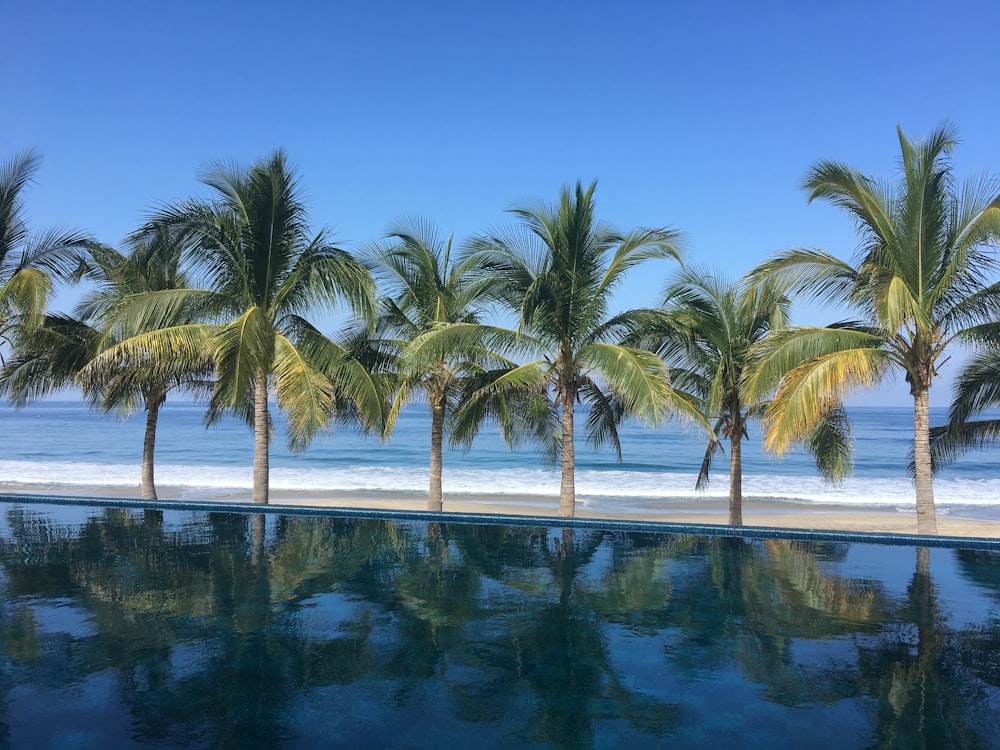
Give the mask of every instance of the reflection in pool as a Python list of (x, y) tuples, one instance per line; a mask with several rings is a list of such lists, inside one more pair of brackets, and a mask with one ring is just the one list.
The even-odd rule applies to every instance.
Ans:
[(139, 747), (575, 747), (1000, 747), (1000, 553), (986, 549), (935, 548), (628, 531), (619, 528), (476, 524), (386, 518), (50, 505), (7, 500), (0, 508), (0, 747)]

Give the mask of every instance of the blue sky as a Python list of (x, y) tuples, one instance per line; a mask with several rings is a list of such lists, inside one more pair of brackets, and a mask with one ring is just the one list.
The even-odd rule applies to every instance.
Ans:
[[(850, 258), (856, 243), (850, 218), (830, 206), (808, 205), (799, 185), (810, 164), (825, 158), (842, 160), (870, 174), (892, 176), (897, 159), (896, 125), (918, 138), (946, 120), (956, 123), (962, 141), (953, 158), (960, 176), (1000, 171), (1000, 104), (994, 90), (999, 66), (991, 31), (1000, 27), (1000, 2), (859, 2), (448, 2), (12, 2), (3, 10), (6, 62), (0, 74), (5, 106), (0, 122), (0, 159), (32, 146), (45, 157), (38, 180), (26, 197), (33, 227), (72, 226), (116, 243), (158, 204), (198, 194), (197, 172), (215, 160), (249, 163), (283, 146), (301, 173), (315, 228), (329, 225), (345, 247), (377, 238), (395, 217), (420, 215), (460, 239), (505, 221), (504, 209), (524, 199), (554, 199), (562, 184), (598, 179), (598, 213), (620, 227), (669, 226), (686, 232), (688, 261), (738, 275), (780, 248), (810, 245)], [(665, 264), (646, 268), (621, 291), (622, 307), (655, 303), (670, 267)], [(902, 383), (861, 401), (908, 403)], [(839, 315), (810, 308), (799, 321), (820, 323)], [(947, 404), (947, 387), (936, 387), (932, 404)], [(64, 293), (55, 305), (73, 303)]]

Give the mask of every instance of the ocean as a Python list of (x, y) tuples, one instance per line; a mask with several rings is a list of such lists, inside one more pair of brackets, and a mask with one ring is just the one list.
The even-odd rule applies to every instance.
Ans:
[[(145, 414), (126, 419), (95, 413), (79, 400), (44, 400), (18, 410), (6, 404), (0, 406), (0, 484), (69, 487), (137, 490)], [(906, 407), (850, 409), (855, 437), (854, 475), (834, 486), (818, 477), (810, 455), (797, 451), (778, 461), (761, 450), (759, 428), (744, 445), (744, 496), (747, 501), (761, 500), (822, 506), (832, 504), (913, 510), (914, 488), (905, 468), (912, 439), (912, 411)], [(674, 421), (653, 429), (632, 422), (622, 426), (623, 462), (617, 462), (611, 449), (593, 450), (577, 437), (577, 490), (580, 506), (596, 511), (654, 514), (695, 501), (725, 501), (728, 496), (728, 455), (718, 455), (709, 488), (696, 492), (694, 485), (706, 443), (694, 427)], [(403, 411), (394, 435), (385, 443), (342, 427), (317, 437), (304, 453), (292, 454), (286, 449), (283, 420), (277, 412), (271, 464), (271, 490), (377, 494), (422, 498), (428, 484), (429, 416), (425, 407), (416, 403)], [(168, 402), (162, 409), (158, 428), (156, 485), (177, 488), (182, 500), (227, 490), (249, 491), (254, 436), (247, 426), (231, 418), (206, 430), (203, 424), (204, 407), (198, 403)], [(518, 498), (527, 505), (552, 506), (559, 491), (559, 473), (531, 445), (511, 452), (495, 430), (485, 430), (469, 451), (447, 450), (444, 459), (444, 495), (499, 496)], [(935, 477), (935, 495), (939, 514), (1000, 519), (1000, 450), (985, 450), (968, 455)], [(932, 409), (932, 425), (945, 421), (945, 409)]]

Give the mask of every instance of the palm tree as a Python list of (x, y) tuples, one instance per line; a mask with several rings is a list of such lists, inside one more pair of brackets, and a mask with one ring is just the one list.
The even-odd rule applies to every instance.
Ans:
[(531, 337), (540, 358), (510, 369), (479, 390), (470, 404), (508, 388), (549, 387), (561, 418), (560, 441), (560, 516), (574, 516), (575, 504), (574, 409), (579, 400), (591, 407), (585, 428), (594, 447), (610, 442), (621, 456), (616, 426), (627, 413), (654, 423), (664, 415), (670, 403), (670, 386), (665, 366), (655, 354), (619, 343), (656, 319), (654, 311), (632, 310), (609, 316), (612, 294), (628, 271), (644, 260), (655, 258), (677, 259), (679, 232), (665, 229), (635, 229), (625, 234), (596, 219), (593, 195), (596, 182), (585, 188), (578, 182), (575, 189), (564, 187), (557, 205), (538, 204), (511, 209), (520, 222), (520, 230), (501, 231), (477, 240), (475, 262), (494, 279), (504, 300), (520, 318), (520, 330)]
[[(728, 440), (730, 465), (729, 524), (735, 526), (742, 525), (742, 441), (748, 438), (748, 422), (761, 419), (769, 402), (766, 397), (751, 398), (744, 387), (744, 380), (756, 363), (754, 345), (786, 325), (790, 301), (774, 282), (754, 283), (746, 277), (734, 283), (724, 278), (691, 268), (684, 268), (669, 282), (665, 295), (665, 331), (655, 344), (655, 349), (669, 367), (675, 401), (683, 401), (707, 423), (712, 425), (709, 441), (695, 486), (701, 490), (708, 482), (712, 459), (722, 450), (723, 440)], [(818, 469), (829, 478), (841, 477), (850, 466), (849, 430), (843, 407), (829, 410), (806, 442), (816, 457)]]
[[(182, 235), (167, 226), (155, 232), (130, 237), (127, 255), (106, 247), (91, 253), (92, 261), (88, 276), (97, 287), (81, 302), (80, 313), (84, 320), (94, 320), (100, 334), (95, 355), (79, 373), (78, 380), (93, 403), (105, 411), (116, 410), (127, 416), (142, 407), (146, 415), (141, 466), (140, 496), (148, 501), (157, 499), (154, 476), (156, 433), (160, 410), (172, 390), (179, 390), (198, 395), (211, 391), (215, 365), (207, 348), (173, 352), (161, 357), (135, 356), (118, 343), (145, 332), (124, 311), (157, 294), (187, 289), (190, 282), (180, 266), (185, 248)], [(174, 307), (172, 317), (160, 322), (160, 327), (176, 326), (198, 321), (204, 314), (195, 298)]]
[[(468, 429), (455, 431), (452, 418), (471, 382), (475, 382), (490, 368), (513, 366), (512, 362), (490, 346), (502, 336), (511, 341), (517, 337), (514, 332), (486, 326), (481, 323), (482, 312), (491, 301), (495, 279), (475, 273), (475, 265), (468, 260), (452, 262), (452, 236), (443, 241), (431, 225), (417, 220), (404, 220), (389, 226), (386, 242), (374, 244), (368, 249), (367, 263), (373, 270), (385, 296), (382, 300), (377, 333), (395, 354), (397, 377), (396, 391), (385, 432), (391, 431), (400, 410), (418, 391), (425, 394), (431, 413), (430, 475), (427, 510), (442, 511), (443, 438), (447, 427), (456, 443), (469, 438)], [(428, 334), (447, 339), (447, 346), (426, 356), (431, 347), (421, 345), (420, 337)]]
[[(58, 389), (80, 384), (86, 397), (105, 412), (114, 409), (127, 416), (140, 407), (147, 413), (141, 465), (140, 496), (148, 501), (157, 499), (154, 477), (154, 457), (159, 411), (171, 390), (179, 389), (197, 392), (210, 388), (213, 363), (207, 352), (188, 359), (173, 355), (156, 362), (120, 354), (118, 342), (140, 332), (132, 329), (133, 321), (117, 313), (154, 293), (185, 288), (186, 280), (180, 269), (183, 246), (179, 233), (164, 229), (154, 234), (136, 235), (129, 239), (126, 253), (102, 245), (91, 246), (84, 274), (94, 286), (72, 316), (48, 314), (43, 325), (19, 340), (14, 356), (0, 374), (0, 391), (18, 406)], [(177, 309), (174, 324), (197, 319), (198, 311), (183, 306)]]
[(33, 150), (18, 153), (9, 161), (0, 165), (0, 345), (9, 344), (20, 334), (30, 335), (30, 331), (42, 323), (53, 281), (66, 277), (77, 268), (83, 249), (91, 242), (89, 237), (79, 232), (51, 230), (33, 236), (28, 229), (22, 197), (23, 191), (34, 178), (40, 164), (40, 158)]
[(996, 180), (985, 178), (958, 186), (948, 157), (957, 140), (953, 127), (937, 128), (926, 141), (911, 141), (898, 129), (902, 155), (900, 180), (895, 184), (883, 183), (841, 163), (823, 161), (813, 167), (803, 183), (811, 201), (820, 199), (847, 210), (855, 219), (862, 242), (854, 265), (819, 250), (790, 249), (762, 265), (758, 273), (782, 279), (789, 287), (855, 309), (861, 318), (827, 327), (794, 328), (768, 338), (758, 381), (763, 386), (782, 379), (767, 414), (766, 446), (779, 453), (810, 431), (831, 402), (862, 388), (872, 387), (902, 370), (914, 401), (914, 468), (918, 532), (932, 534), (937, 530), (932, 481), (929, 436), (929, 390), (948, 345), (966, 329), (995, 317), (1000, 298), (1000, 286), (988, 278), (997, 265), (990, 245), (1000, 234), (1000, 188)]
[(325, 231), (309, 236), (306, 211), (297, 178), (281, 150), (247, 168), (217, 163), (204, 174), (201, 181), (213, 191), (214, 200), (190, 200), (163, 209), (150, 221), (150, 227), (175, 226), (190, 246), (191, 272), (201, 276), (205, 289), (159, 293), (120, 312), (137, 324), (163, 320), (183, 301), (196, 297), (215, 322), (172, 326), (131, 337), (120, 345), (123, 354), (164, 356), (203, 351), (207, 345), (213, 354), (217, 377), (209, 411), (209, 422), (228, 410), (242, 417), (254, 430), (253, 503), (267, 503), (269, 494), (269, 448), (271, 428), (268, 398), (273, 386), (278, 408), (286, 412), (290, 447), (301, 450), (348, 400), (367, 428), (381, 429), (384, 419), (383, 397), (377, 381), (339, 345), (322, 335), (305, 316), (345, 301), (365, 318), (373, 318), (375, 289), (370, 273), (347, 252), (332, 246)]

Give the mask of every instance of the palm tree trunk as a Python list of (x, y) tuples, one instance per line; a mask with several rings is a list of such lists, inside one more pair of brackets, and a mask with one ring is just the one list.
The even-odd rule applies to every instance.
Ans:
[(269, 495), (269, 448), (270, 428), (268, 410), (267, 378), (265, 374), (259, 374), (255, 383), (254, 406), (254, 426), (255, 444), (253, 474), (253, 503), (258, 504), (267, 504)]
[(937, 528), (932, 479), (929, 439), (929, 388), (923, 387), (912, 391), (914, 400), (914, 460), (916, 493), (917, 533), (933, 535), (938, 533)]
[(141, 467), (140, 497), (144, 500), (157, 500), (154, 478), (154, 459), (157, 423), (158, 423), (158, 413), (160, 406), (163, 402), (163, 397), (147, 399), (146, 406), (146, 420)]
[(563, 393), (562, 406), (561, 453), (560, 516), (574, 517), (575, 513), (575, 462), (574, 439), (574, 408), (576, 395), (571, 388), (566, 388)]
[(432, 408), (431, 443), (430, 464), (430, 478), (427, 511), (440, 512), (443, 508), (442, 484), (443, 454), (443, 441), (445, 406), (443, 398), (435, 398)]
[(729, 526), (743, 526), (742, 509), (742, 428), (735, 429), (730, 437), (730, 480), (729, 503)]

